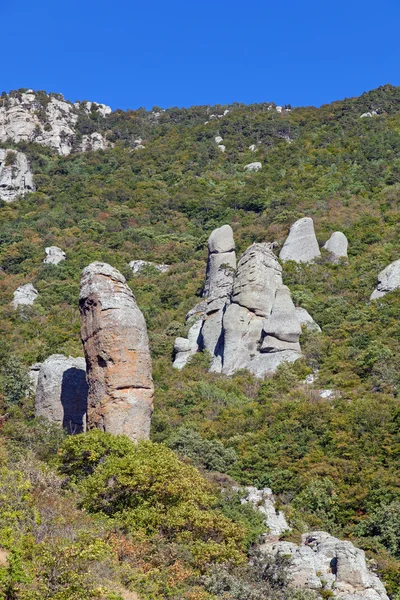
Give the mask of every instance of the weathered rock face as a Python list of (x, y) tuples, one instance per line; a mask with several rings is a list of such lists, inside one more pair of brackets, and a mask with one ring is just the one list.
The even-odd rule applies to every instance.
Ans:
[(323, 248), (330, 252), (333, 256), (334, 260), (339, 260), (342, 258), (347, 258), (348, 241), (346, 235), (338, 231), (333, 233), (329, 239), (325, 244)]
[(131, 268), (133, 273), (136, 274), (142, 272), (148, 266), (153, 268), (160, 273), (165, 273), (169, 271), (171, 265), (164, 264), (160, 264), (148, 261), (142, 260), (134, 260), (129, 263), (130, 268)]
[(397, 289), (400, 288), (400, 259), (389, 265), (379, 273), (378, 278), (378, 283), (376, 288), (371, 295), (370, 300), (374, 300), (384, 296), (388, 293)]
[(81, 334), (87, 364), (88, 396), (88, 428), (97, 428), (115, 434), (124, 434), (134, 440), (149, 438), (151, 416), (153, 411), (153, 387), (151, 362), (146, 324), (143, 315), (138, 307), (134, 296), (121, 273), (106, 263), (96, 262), (85, 268), (82, 274), (80, 294)]
[(30, 388), (30, 392), (34, 395), (36, 394), (37, 385), (39, 376), (40, 368), (41, 370), (42, 363), (34, 363), (29, 367), (28, 376), (30, 380), (31, 384)]
[(32, 175), (27, 158), (23, 153), (8, 149), (0, 149), (0, 199), (10, 203), (19, 196), (22, 196), (29, 192), (35, 191)]
[(313, 221), (310, 217), (305, 217), (295, 222), (290, 229), (289, 234), (280, 252), (279, 257), (282, 261), (292, 260), (299, 263), (306, 263), (311, 262), (320, 255), (320, 249), (315, 234)]
[(307, 310), (301, 307), (296, 307), (295, 309), (298, 320), (301, 326), (305, 326), (309, 331), (317, 332), (321, 332), (321, 328), (314, 320)]
[(197, 323), (192, 335), (194, 339), (177, 338), (175, 345), (175, 358), (174, 367), (182, 368), (197, 349), (208, 351), (212, 357), (210, 370), (230, 375), (241, 369), (248, 369), (259, 378), (274, 372), (279, 364), (286, 361), (293, 362), (301, 356), (299, 341), (301, 327), (288, 288), (282, 285), (282, 269), (272, 251), (272, 244), (263, 243), (250, 246), (242, 256), (235, 271), (236, 259), (234, 249), (233, 233), (230, 227), (224, 226), (212, 232), (209, 241), (209, 254), (204, 292), (205, 299), (187, 314), (187, 321)]
[(46, 257), (43, 261), (43, 263), (56, 265), (65, 260), (66, 259), (66, 255), (64, 251), (63, 251), (58, 247), (52, 246), (50, 247), (46, 247), (45, 249)]
[(32, 283), (28, 283), (19, 287), (15, 291), (13, 300), (11, 304), (15, 309), (19, 306), (28, 305), (33, 305), (38, 295), (38, 291), (34, 287)]
[(388, 600), (384, 585), (375, 574), (368, 569), (363, 551), (355, 547), (351, 542), (340, 540), (323, 531), (315, 531), (304, 534), (300, 545), (284, 541), (279, 541), (279, 536), (290, 528), (283, 513), (276, 510), (272, 491), (268, 488), (261, 490), (250, 487), (245, 489), (248, 495), (241, 502), (249, 502), (264, 515), (268, 530), (264, 535), (264, 541), (260, 547), (260, 551), (267, 555), (283, 554), (291, 557), (291, 564), (289, 568), (289, 574), (292, 586), (318, 591), (324, 589), (331, 590), (334, 598), (342, 600)]
[(86, 430), (87, 397), (88, 391), (86, 379), (85, 358), (73, 358), (57, 354), (51, 356), (42, 364), (39, 372), (35, 398), (35, 417), (42, 416), (61, 426), (70, 434), (82, 433)]
[[(56, 149), (59, 154), (66, 155), (70, 153), (76, 145), (77, 133), (76, 125), (78, 120), (80, 109), (87, 113), (96, 110), (103, 117), (112, 112), (110, 108), (100, 104), (90, 103), (78, 103), (72, 104), (64, 100), (63, 95), (48, 95), (38, 94), (31, 90), (26, 92), (8, 95), (0, 101), (0, 143), (10, 139), (14, 142), (31, 141)], [(91, 147), (87, 148), (90, 139), (83, 140), (81, 149), (91, 149), (96, 142), (92, 136), (83, 136), (91, 139)]]
[(108, 147), (108, 143), (104, 136), (98, 132), (94, 132), (93, 134), (87, 135), (82, 136), (82, 140), (79, 146), (78, 150), (81, 152), (104, 150)]

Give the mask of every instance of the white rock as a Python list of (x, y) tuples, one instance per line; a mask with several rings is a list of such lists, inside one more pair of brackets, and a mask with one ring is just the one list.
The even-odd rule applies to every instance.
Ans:
[[(18, 196), (22, 196), (29, 192), (35, 191), (32, 174), (30, 170), (29, 164), (25, 154), (9, 149), (0, 149), (0, 199), (9, 202), (15, 200)], [(7, 165), (8, 162), (12, 163)]]
[(93, 134), (83, 136), (81, 143), (79, 147), (79, 151), (84, 152), (90, 151), (105, 150), (109, 145), (104, 137), (98, 132), (91, 133)]
[(283, 261), (292, 260), (299, 263), (303, 262), (307, 263), (311, 262), (320, 255), (320, 249), (315, 234), (313, 221), (310, 217), (305, 217), (298, 220), (291, 226), (289, 234), (279, 255), (279, 258)]
[(223, 140), (224, 139), (220, 136), (216, 136), (215, 138), (215, 142), (218, 144), (221, 144)]
[(276, 110), (278, 113), (282, 113), (283, 109), (283, 107), (281, 106), (276, 106)]
[(280, 536), (282, 533), (291, 529), (286, 520), (284, 513), (281, 511), (277, 511), (275, 507), (275, 500), (271, 488), (266, 488), (259, 490), (256, 487), (248, 487), (244, 488), (247, 493), (246, 497), (242, 500), (242, 504), (250, 503), (260, 512), (265, 516), (265, 523), (269, 530), (267, 534), (268, 538)]
[(175, 356), (173, 364), (173, 368), (180, 370), (187, 364), (192, 356), (197, 353), (199, 346), (199, 338), (202, 325), (202, 320), (198, 320), (190, 327), (188, 334), (188, 338), (184, 338), (180, 337), (176, 338), (174, 345), (174, 354)]
[(136, 274), (142, 272), (146, 267), (150, 266), (156, 270), (160, 273), (165, 273), (169, 271), (171, 265), (164, 264), (160, 264), (149, 261), (139, 260), (134, 260), (129, 262), (129, 265), (135, 275)]
[(14, 298), (11, 304), (15, 309), (19, 306), (29, 305), (33, 305), (38, 295), (38, 291), (34, 287), (32, 283), (28, 283), (17, 288), (14, 293)]
[(219, 144), (218, 147), (219, 150), (224, 153), (226, 149), (226, 146), (221, 144)]
[(336, 392), (334, 390), (330, 389), (323, 389), (325, 390), (320, 390), (320, 392), (319, 393), (321, 398), (326, 399), (330, 399), (336, 396)]
[[(107, 115), (111, 114), (112, 110), (109, 106), (103, 104), (99, 104), (94, 102), (86, 102), (85, 104), (85, 108), (88, 113), (90, 113), (93, 106), (102, 117), (106, 117)], [(79, 107), (79, 102), (74, 105), (78, 104)]]
[(377, 116), (378, 114), (378, 112), (374, 110), (369, 112), (364, 113), (359, 117), (362, 118)]
[(253, 144), (248, 147), (248, 148), (251, 152), (255, 152), (257, 149), (257, 148), (256, 144)]
[(384, 296), (388, 293), (397, 289), (400, 288), (400, 259), (395, 261), (389, 265), (379, 273), (377, 287), (371, 295), (369, 300), (374, 300), (380, 298)]
[(66, 255), (64, 251), (63, 251), (58, 247), (52, 246), (50, 247), (46, 247), (45, 249), (46, 257), (43, 261), (43, 263), (56, 265), (65, 260), (66, 259)]
[(260, 162), (254, 162), (246, 165), (245, 164), (244, 170), (248, 172), (257, 172), (261, 170), (262, 168), (262, 163)]
[(316, 323), (307, 310), (302, 307), (296, 307), (295, 309), (297, 318), (298, 318), (300, 325), (305, 326), (308, 330), (316, 332), (321, 332), (320, 326)]
[(333, 233), (329, 239), (325, 244), (323, 248), (330, 252), (333, 256), (335, 260), (339, 260), (342, 258), (347, 258), (348, 241), (346, 236), (342, 232), (338, 231)]

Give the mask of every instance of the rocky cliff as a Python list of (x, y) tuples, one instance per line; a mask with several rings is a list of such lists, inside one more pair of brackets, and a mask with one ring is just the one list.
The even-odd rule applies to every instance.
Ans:
[(15, 200), (18, 196), (22, 196), (31, 191), (35, 190), (33, 178), (27, 158), (24, 153), (9, 149), (0, 149), (0, 199), (9, 202)]

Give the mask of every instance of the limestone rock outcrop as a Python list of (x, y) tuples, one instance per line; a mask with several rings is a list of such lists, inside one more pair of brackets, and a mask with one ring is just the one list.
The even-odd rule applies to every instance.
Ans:
[(87, 365), (88, 397), (88, 428), (97, 428), (115, 434), (124, 434), (134, 440), (148, 439), (153, 408), (153, 392), (152, 369), (146, 323), (133, 294), (121, 273), (106, 263), (94, 262), (84, 269), (81, 280), (80, 296), (81, 334)]
[(29, 306), (33, 305), (38, 295), (38, 291), (35, 288), (32, 283), (28, 283), (17, 288), (14, 293), (14, 297), (11, 304), (15, 309), (19, 306)]
[(292, 362), (301, 357), (299, 341), (301, 328), (288, 288), (282, 284), (282, 269), (272, 250), (273, 244), (263, 243), (252, 244), (240, 258), (236, 271), (236, 259), (232, 229), (225, 225), (212, 232), (208, 244), (209, 251), (206, 274), (206, 281), (203, 292), (204, 299), (189, 312), (186, 318), (189, 324), (193, 324), (188, 338), (178, 338), (175, 343), (175, 356), (174, 367), (182, 368), (198, 349), (208, 351), (212, 358), (210, 370), (230, 375), (241, 369), (247, 369), (258, 377), (263, 377), (268, 373), (273, 373), (281, 362)]
[(303, 534), (300, 545), (291, 542), (279, 541), (279, 537), (290, 528), (283, 513), (276, 510), (274, 498), (272, 492), (269, 488), (259, 490), (249, 486), (241, 503), (249, 502), (263, 514), (267, 528), (263, 541), (259, 548), (262, 554), (269, 555), (281, 554), (291, 557), (291, 562), (288, 572), (293, 587), (318, 591), (325, 589), (331, 591), (334, 599), (343, 600), (389, 600), (384, 586), (377, 576), (368, 568), (364, 551), (355, 547), (350, 541), (340, 540), (323, 531), (314, 531)]
[(262, 168), (262, 163), (257, 161), (258, 162), (253, 162), (246, 165), (245, 164), (244, 170), (248, 172), (257, 172), (261, 170)]
[(400, 288), (400, 259), (395, 261), (389, 265), (379, 273), (377, 286), (371, 295), (369, 300), (374, 300), (380, 298), (384, 296), (388, 293), (397, 289)]
[(280, 252), (279, 257), (282, 261), (292, 260), (299, 263), (307, 263), (311, 262), (321, 254), (315, 234), (313, 220), (309, 217), (305, 217), (298, 220), (291, 226), (289, 234)]
[(310, 331), (315, 332), (321, 332), (321, 328), (314, 320), (307, 310), (302, 307), (296, 307), (295, 309), (298, 320), (301, 326), (303, 326)]
[(129, 266), (134, 274), (140, 273), (148, 266), (153, 268), (160, 273), (165, 273), (169, 271), (171, 265), (164, 264), (160, 264), (149, 261), (141, 260), (134, 260), (129, 262)]
[(35, 397), (35, 417), (44, 417), (55, 423), (64, 429), (71, 435), (86, 431), (87, 397), (88, 393), (85, 362), (84, 358), (72, 358), (59, 354), (55, 354), (46, 359), (42, 364), (39, 372)]
[(338, 261), (342, 258), (347, 258), (348, 242), (347, 237), (341, 231), (335, 231), (331, 236), (325, 244), (323, 248), (330, 252), (333, 256), (334, 260)]
[(34, 363), (29, 367), (28, 374), (29, 379), (31, 384), (30, 387), (30, 391), (34, 396), (36, 393), (37, 385), (39, 376), (40, 368), (41, 370), (42, 363)]
[[(96, 110), (104, 119), (112, 110), (104, 105), (86, 102), (73, 104), (64, 100), (63, 95), (47, 95), (42, 92), (38, 93), (31, 90), (24, 92), (18, 92), (7, 95), (0, 100), (0, 143), (10, 139), (16, 143), (23, 141), (32, 141), (52, 148), (62, 155), (67, 155), (74, 149), (94, 149), (93, 145), (98, 143), (99, 138), (93, 138), (93, 134), (84, 137), (81, 148), (77, 147), (77, 123), (81, 110), (85, 114)], [(90, 137), (91, 148), (88, 147)]]
[(45, 250), (46, 256), (44, 260), (43, 259), (43, 263), (56, 265), (65, 260), (66, 259), (66, 255), (64, 251), (58, 247), (54, 246), (50, 246), (52, 247), (46, 247)]
[(102, 134), (98, 132), (93, 132), (92, 134), (84, 135), (78, 149), (82, 152), (104, 150), (109, 146), (108, 142)]
[(19, 196), (22, 196), (29, 192), (35, 191), (32, 174), (30, 170), (29, 163), (24, 153), (9, 149), (0, 149), (0, 199), (10, 203)]

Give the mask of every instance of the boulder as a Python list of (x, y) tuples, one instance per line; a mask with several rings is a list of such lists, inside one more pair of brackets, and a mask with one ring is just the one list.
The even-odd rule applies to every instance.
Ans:
[(36, 394), (37, 385), (39, 376), (40, 368), (41, 370), (42, 363), (36, 363), (34, 364), (33, 364), (29, 367), (28, 376), (31, 383), (30, 389), (30, 393)]
[[(292, 301), (290, 291), (287, 286), (281, 285), (277, 288), (274, 302), (270, 316), (264, 321), (263, 330), (265, 337), (261, 349), (265, 352), (267, 345), (270, 351), (277, 351), (286, 349), (300, 352), (299, 338), (301, 334), (301, 326), (297, 317), (294, 305)], [(284, 345), (280, 344), (274, 345), (278, 342), (283, 342)]]
[(181, 370), (188, 362), (193, 355), (196, 354), (199, 348), (199, 338), (202, 325), (202, 321), (198, 320), (190, 327), (188, 334), (188, 338), (179, 337), (175, 339), (174, 348), (174, 357), (173, 368)]
[(35, 191), (32, 174), (30, 170), (29, 163), (24, 153), (9, 149), (0, 149), (0, 199), (10, 203), (19, 196), (22, 196), (29, 192)]
[(215, 303), (219, 306), (214, 306), (214, 310), (222, 306), (231, 293), (236, 269), (236, 261), (235, 246), (233, 238), (233, 231), (229, 225), (225, 225), (211, 232), (208, 242), (208, 258), (206, 272), (206, 279), (203, 291), (203, 297), (207, 298), (212, 301), (222, 301)]
[(39, 373), (35, 397), (35, 417), (44, 417), (62, 427), (71, 435), (86, 431), (86, 420), (88, 389), (86, 379), (86, 370), (85, 359), (68, 357), (59, 354), (55, 354), (46, 359), (41, 366)]
[(33, 305), (38, 295), (38, 291), (34, 287), (32, 283), (28, 283), (17, 288), (14, 293), (14, 298), (11, 304), (15, 309), (19, 306), (29, 306)]
[(397, 289), (400, 287), (400, 259), (389, 265), (379, 273), (377, 287), (370, 296), (370, 300), (374, 300), (380, 298), (384, 296), (388, 293)]
[(220, 136), (216, 136), (215, 138), (215, 142), (218, 144), (221, 144), (223, 140), (224, 139)]
[(160, 264), (148, 261), (142, 260), (134, 260), (129, 262), (129, 266), (134, 274), (140, 273), (148, 267), (153, 268), (160, 273), (165, 273), (169, 271), (171, 265), (164, 264)]
[(244, 166), (244, 170), (248, 172), (257, 172), (261, 170), (262, 168), (262, 163), (260, 162), (253, 162)]
[(346, 236), (342, 232), (338, 231), (333, 233), (329, 239), (325, 244), (323, 248), (330, 252), (333, 256), (334, 260), (338, 261), (342, 258), (347, 258), (348, 241)]
[(296, 315), (301, 326), (303, 326), (307, 329), (312, 332), (321, 332), (321, 328), (314, 320), (307, 310), (302, 307), (296, 307), (295, 309)]
[(297, 221), (291, 226), (289, 234), (280, 252), (279, 257), (282, 261), (292, 260), (299, 263), (307, 263), (311, 262), (320, 255), (320, 249), (315, 234), (313, 220), (308, 216)]
[(81, 317), (81, 334), (87, 365), (88, 395), (88, 428), (97, 428), (115, 434), (124, 434), (134, 440), (149, 439), (151, 417), (153, 410), (153, 393), (152, 369), (146, 323), (133, 294), (121, 273), (106, 263), (94, 262), (84, 269), (82, 273), (79, 304)]
[(43, 263), (56, 265), (65, 260), (66, 256), (65, 252), (60, 249), (61, 248), (54, 246), (50, 246), (52, 247), (46, 247), (45, 249), (46, 257), (43, 261)]

